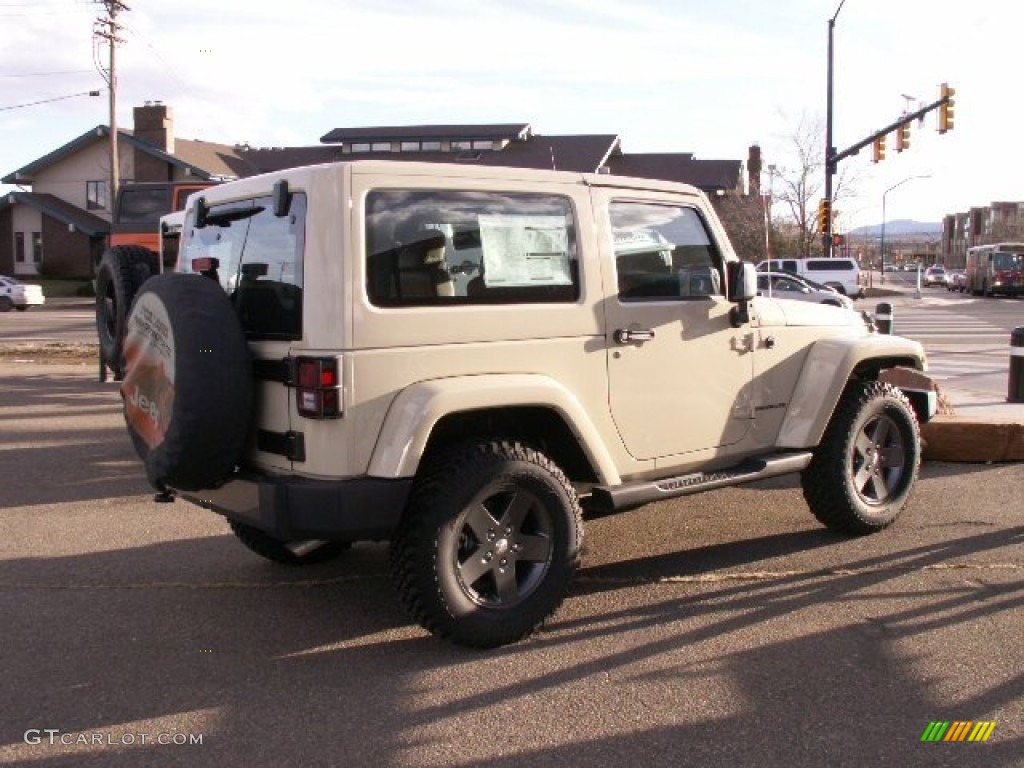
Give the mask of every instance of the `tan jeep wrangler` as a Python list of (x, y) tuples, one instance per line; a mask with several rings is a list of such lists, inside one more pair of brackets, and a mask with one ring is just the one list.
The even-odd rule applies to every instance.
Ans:
[(425, 628), (456, 643), (489, 648), (527, 637), (559, 606), (580, 560), (583, 509), (610, 511), (790, 472), (800, 472), (809, 509), (825, 526), (857, 535), (891, 524), (906, 503), (920, 466), (919, 422), (935, 413), (931, 394), (900, 391), (878, 380), (884, 368), (926, 366), (922, 347), (910, 340), (877, 334), (867, 318), (850, 310), (758, 296), (754, 266), (737, 260), (706, 198), (689, 186), (602, 175), (364, 160), (298, 169), (232, 182), (190, 197), (176, 273), (156, 276), (141, 287), (127, 323), (123, 393), (128, 429), (155, 488), (221, 513), (243, 544), (270, 560), (296, 564), (325, 560), (360, 540), (390, 540), (392, 572), (406, 608)]

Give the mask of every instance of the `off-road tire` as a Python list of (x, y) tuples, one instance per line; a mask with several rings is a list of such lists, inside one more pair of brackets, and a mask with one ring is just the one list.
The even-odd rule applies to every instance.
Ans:
[(919, 470), (921, 451), (919, 424), (912, 407), (906, 397), (890, 383), (854, 381), (847, 386), (811, 462), (802, 474), (802, 486), (805, 499), (816, 518), (830, 529), (845, 533), (859, 535), (877, 532), (892, 524), (905, 506)]
[(542, 452), (517, 441), (463, 442), (428, 460), (415, 482), (407, 509), (391, 547), (391, 571), (403, 604), (414, 619), (431, 632), (454, 643), (477, 648), (492, 648), (518, 641), (534, 632), (561, 604), (581, 558), (582, 515), (577, 494), (561, 469)]
[(229, 524), (233, 533), (251, 551), (273, 562), (291, 566), (300, 566), (317, 564), (333, 560), (351, 548), (351, 543), (338, 541), (306, 542), (287, 542), (277, 539), (254, 527), (232, 520)]
[(121, 389), (129, 433), (154, 487), (194, 491), (218, 486), (232, 473), (242, 456), (249, 431), (254, 394), (251, 362), (245, 337), (230, 300), (217, 282), (196, 274), (161, 274), (146, 281), (136, 297), (128, 322), (125, 341), (125, 374)]
[(0, 296), (0, 312), (7, 312), (11, 310), (14, 306), (13, 300), (7, 296)]
[(97, 268), (96, 287), (96, 325), (101, 356), (118, 381), (123, 377), (123, 344), (127, 319), (134, 297), (144, 282), (159, 271), (157, 255), (148, 249), (140, 246), (114, 246), (105, 251)]

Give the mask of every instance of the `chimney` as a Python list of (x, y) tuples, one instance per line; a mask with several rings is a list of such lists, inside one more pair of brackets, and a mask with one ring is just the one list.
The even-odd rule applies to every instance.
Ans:
[(761, 188), (761, 175), (762, 167), (761, 150), (758, 144), (754, 144), (749, 147), (747, 164), (749, 195), (759, 195)]
[(173, 112), (171, 108), (158, 101), (151, 102), (147, 101), (144, 106), (134, 108), (133, 113), (135, 138), (144, 141), (169, 154), (174, 154)]

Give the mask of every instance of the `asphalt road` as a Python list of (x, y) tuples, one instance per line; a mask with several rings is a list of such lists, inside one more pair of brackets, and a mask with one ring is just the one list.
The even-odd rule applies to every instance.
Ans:
[[(563, 608), (539, 636), (493, 652), (466, 651), (439, 642), (405, 619), (388, 579), (384, 546), (362, 545), (334, 563), (294, 571), (264, 562), (235, 541), (221, 518), (183, 503), (155, 504), (120, 421), (115, 385), (97, 383), (91, 365), (29, 365), (0, 360), (0, 605), (4, 694), (0, 701), (0, 764), (26, 766), (604, 766), (1024, 766), (1024, 609), (1024, 511), (1020, 502), (1024, 465), (926, 465), (908, 509), (893, 528), (872, 537), (848, 540), (817, 526), (792, 479), (778, 479), (588, 521), (585, 564)], [(985, 743), (921, 743), (922, 733), (935, 720), (997, 723)]]

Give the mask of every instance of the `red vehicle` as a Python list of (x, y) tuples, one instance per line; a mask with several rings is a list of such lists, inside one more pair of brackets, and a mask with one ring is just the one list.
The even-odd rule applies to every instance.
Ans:
[(134, 296), (145, 280), (167, 267), (173, 267), (176, 254), (164, 253), (161, 242), (161, 217), (171, 212), (183, 210), (188, 197), (191, 193), (213, 186), (210, 182), (179, 181), (175, 182), (129, 183), (122, 186), (117, 197), (108, 245), (98, 265), (96, 275), (96, 321), (100, 352), (100, 379), (105, 379), (108, 368), (119, 381), (123, 367), (123, 343), (126, 319)]
[(992, 296), (999, 294), (1010, 296), (1024, 294), (1024, 243), (999, 243), (973, 247), (967, 250), (965, 289), (973, 295)]

